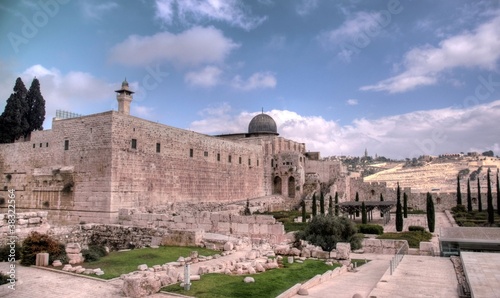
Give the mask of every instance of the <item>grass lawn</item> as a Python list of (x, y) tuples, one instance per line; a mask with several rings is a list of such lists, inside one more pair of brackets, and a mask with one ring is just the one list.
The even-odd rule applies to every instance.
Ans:
[[(200, 298), (249, 297), (257, 297), (261, 298), (270, 297), (275, 297), (294, 285), (308, 280), (318, 274), (321, 274), (329, 270), (333, 270), (340, 265), (332, 266), (325, 265), (323, 261), (313, 260), (307, 260), (303, 263), (296, 263), (288, 264), (284, 259), (284, 268), (270, 270), (260, 274), (236, 276), (221, 274), (207, 274), (202, 276), (200, 281), (193, 281), (190, 291), (184, 291), (179, 284), (171, 285), (162, 289), (166, 291)], [(255, 279), (255, 283), (244, 283), (243, 280), (245, 276), (251, 276)]]
[(176, 261), (181, 256), (188, 257), (192, 251), (198, 251), (199, 255), (210, 256), (221, 252), (197, 247), (175, 247), (161, 246), (158, 248), (145, 248), (119, 252), (112, 252), (98, 261), (92, 262), (86, 262), (81, 265), (85, 268), (101, 268), (105, 274), (100, 276), (100, 278), (107, 279), (118, 277), (122, 274), (129, 273), (136, 270), (139, 264), (146, 264), (149, 266), (158, 265), (162, 265), (168, 262)]
[(426, 231), (406, 231), (408, 232), (392, 233), (385, 233), (381, 235), (378, 236), (377, 239), (384, 239), (403, 240), (407, 240), (410, 248), (419, 248), (419, 243), (422, 241), (426, 242), (431, 240), (432, 236), (432, 234)]
[[(488, 222), (488, 215), (486, 209), (484, 209), (481, 212), (474, 210), (470, 212), (464, 211), (466, 212), (453, 212), (454, 219), (459, 226), (470, 227), (489, 227), (490, 225)], [(500, 217), (495, 209), (494, 216), (494, 223), (491, 227), (500, 227)]]

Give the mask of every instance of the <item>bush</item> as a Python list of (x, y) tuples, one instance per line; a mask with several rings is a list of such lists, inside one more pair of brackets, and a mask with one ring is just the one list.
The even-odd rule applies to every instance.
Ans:
[(8, 274), (4, 274), (3, 272), (0, 272), (0, 285), (3, 285), (9, 283), (9, 280), (10, 278)]
[(379, 235), (384, 233), (384, 229), (383, 226), (375, 224), (359, 224), (357, 225), (358, 231), (359, 233), (368, 234), (375, 234)]
[(36, 254), (43, 252), (49, 253), (49, 263), (51, 263), (55, 260), (58, 259), (62, 261), (67, 258), (64, 245), (59, 243), (48, 235), (46, 234), (41, 234), (37, 232), (32, 232), (23, 242), (20, 252), (21, 254), (21, 265), (29, 266), (36, 264)]
[[(6, 245), (0, 248), (0, 262), (9, 262), (9, 259), (13, 257), (11, 255), (10, 257), (11, 249), (11, 248), (9, 244)], [(14, 249), (16, 251), (15, 252), (14, 256), (16, 260), (20, 259), (20, 248), (21, 248), (17, 242), (16, 241)]]
[(409, 226), (408, 229), (408, 231), (421, 231), (421, 232), (425, 231), (425, 228), (421, 226)]
[(466, 213), (467, 211), (466, 207), (463, 205), (458, 205), (453, 207), (452, 206), (451, 211), (456, 214), (457, 213)]
[(102, 257), (106, 256), (107, 254), (106, 249), (102, 246), (96, 245), (92, 245), (87, 249), (82, 250), (82, 254), (85, 259), (86, 262), (90, 262), (97, 261)]
[(335, 247), (337, 242), (347, 242), (351, 243), (351, 249), (354, 250), (361, 248), (361, 241), (359, 235), (356, 237), (356, 227), (354, 223), (347, 218), (341, 217), (336, 217), (319, 214), (310, 221), (303, 231), (296, 232), (295, 236), (296, 240), (304, 240), (309, 242), (314, 245), (320, 246), (325, 251), (330, 251)]

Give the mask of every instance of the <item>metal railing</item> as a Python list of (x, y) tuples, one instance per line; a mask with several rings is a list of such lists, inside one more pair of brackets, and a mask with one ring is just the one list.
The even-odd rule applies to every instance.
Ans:
[(404, 244), (396, 253), (392, 259), (390, 261), (390, 275), (392, 275), (401, 261), (402, 261), (403, 257), (407, 252), (409, 248), (407, 244)]

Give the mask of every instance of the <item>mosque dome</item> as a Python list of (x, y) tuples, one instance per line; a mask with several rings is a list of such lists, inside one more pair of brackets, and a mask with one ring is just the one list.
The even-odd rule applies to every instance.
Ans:
[(278, 135), (277, 131), (277, 127), (275, 122), (273, 118), (266, 114), (262, 113), (257, 115), (250, 121), (248, 129), (248, 133), (251, 134), (271, 134)]

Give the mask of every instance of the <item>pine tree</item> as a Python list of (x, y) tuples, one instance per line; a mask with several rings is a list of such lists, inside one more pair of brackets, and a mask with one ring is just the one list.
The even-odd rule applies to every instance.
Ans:
[(324, 215), (325, 213), (325, 205), (323, 192), (320, 192), (320, 214)]
[(303, 200), (301, 201), (302, 215), (302, 222), (305, 223), (306, 221), (306, 204), (305, 200)]
[(328, 214), (331, 216), (333, 216), (333, 204), (332, 197), (333, 196), (329, 195), (329, 201)]
[(487, 176), (487, 203), (488, 223), (491, 225), (495, 224), (494, 223), (494, 214), (493, 199), (491, 186), (490, 175), (490, 169), (488, 169)]
[(460, 185), (460, 175), (457, 175), (457, 206), (460, 205), (462, 205), (461, 188)]
[(362, 218), (362, 224), (367, 224), (367, 213), (366, 209), (365, 202), (362, 202), (361, 208)]
[(315, 193), (313, 194), (312, 203), (312, 215), (314, 218), (317, 214), (316, 198)]
[(22, 136), (28, 125), (27, 121), (24, 117), (25, 113), (25, 99), (27, 91), (25, 86), (20, 77), (17, 79), (12, 93), (7, 101), (4, 111), (0, 117), (0, 143), (9, 143), (13, 142)]
[(25, 131), (25, 136), (26, 136), (33, 131), (38, 130), (43, 130), (43, 123), (45, 119), (45, 101), (41, 93), (39, 80), (36, 78), (34, 78), (31, 85), (29, 90), (26, 96), (26, 102), (28, 106), (28, 113), (27, 120), (28, 118), (29, 127), (27, 131)]
[(496, 183), (497, 199), (497, 214), (500, 215), (500, 188), (499, 169), (497, 169), (497, 176)]
[[(358, 202), (359, 202), (359, 196), (358, 192), (356, 192), (355, 201)], [(360, 213), (359, 215), (359, 209), (356, 208), (355, 215), (355, 217), (359, 217)]]
[(481, 191), (480, 180), (478, 176), (477, 180), (478, 196), (477, 200), (478, 202), (478, 211), (481, 212), (482, 212), (482, 208)]
[[(382, 193), (380, 195), (380, 201), (383, 202), (384, 200)], [(384, 216), (383, 212), (380, 212), (380, 216), (383, 217)]]
[(400, 194), (400, 190), (399, 183), (397, 185), (397, 197), (396, 216), (396, 231), (401, 232), (403, 229), (403, 218), (401, 202)]
[(470, 185), (470, 179), (468, 179), (467, 184), (467, 208), (468, 212), (471, 212), (473, 210), (472, 205), (472, 201)]
[(338, 202), (339, 204), (338, 198), (338, 194), (336, 191), (335, 196), (335, 215), (338, 216), (339, 216), (339, 209)]
[(433, 233), (435, 229), (435, 214), (434, 205), (431, 194), (428, 191), (427, 196), (427, 202), (426, 206), (427, 212), (427, 217), (428, 227), (430, 232)]
[(404, 218), (407, 218), (408, 213), (408, 209), (407, 204), (408, 198), (406, 193), (403, 193), (403, 214)]

